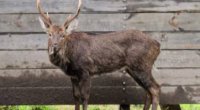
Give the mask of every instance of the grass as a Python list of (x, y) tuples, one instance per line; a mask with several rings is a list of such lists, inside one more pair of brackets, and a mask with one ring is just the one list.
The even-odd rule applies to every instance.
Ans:
[(182, 104), (181, 106), (182, 110), (200, 110), (200, 104)]
[[(58, 105), (54, 105), (46, 106), (40, 105), (36, 106), (38, 105), (33, 106), (22, 105), (18, 106), (0, 106), (0, 110), (74, 110), (74, 106)], [(118, 110), (119, 108), (119, 106), (117, 105), (90, 105), (89, 108), (89, 110)], [(200, 110), (200, 104), (181, 104), (181, 106), (182, 110)], [(131, 105), (131, 110), (142, 110), (143, 106), (144, 105)]]

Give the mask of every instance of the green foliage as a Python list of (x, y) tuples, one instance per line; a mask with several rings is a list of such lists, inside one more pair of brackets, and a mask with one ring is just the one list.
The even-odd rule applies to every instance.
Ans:
[(200, 104), (182, 104), (181, 107), (182, 110), (200, 110)]
[(90, 107), (89, 105), (89, 110), (118, 110), (119, 107), (115, 105), (100, 105), (102, 106), (96, 105), (91, 105)]
[(0, 110), (57, 110), (49, 106), (23, 106), (19, 105), (21, 106), (0, 106)]
[[(19, 105), (21, 106), (0, 106), (0, 110), (74, 110), (74, 106), (57, 105), (45, 106), (41, 105), (31, 106), (25, 106)], [(90, 105), (89, 108), (89, 110), (118, 110), (119, 106), (117, 105)], [(200, 110), (200, 104), (182, 104), (181, 106), (182, 110)], [(144, 105), (131, 105), (131, 110), (142, 110), (143, 106)]]

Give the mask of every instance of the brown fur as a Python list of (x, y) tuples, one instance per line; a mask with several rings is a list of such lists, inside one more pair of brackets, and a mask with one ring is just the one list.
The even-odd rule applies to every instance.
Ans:
[[(114, 32), (110, 33), (97, 35), (89, 35), (85, 33), (78, 32), (74, 32), (69, 35), (65, 34), (63, 39), (57, 41), (57, 46), (54, 53), (49, 55), (51, 62), (55, 65), (61, 68), (67, 75), (71, 76), (75, 101), (76, 105), (74, 109), (79, 110), (79, 101), (82, 101), (84, 106), (83, 109), (87, 110), (87, 104), (89, 99), (90, 83), (91, 83), (90, 78), (91, 76), (114, 71), (123, 68), (127, 69), (126, 70), (136, 81), (140, 85), (147, 91), (147, 97), (145, 105), (144, 110), (148, 110), (151, 103), (153, 104), (152, 109), (156, 110), (157, 106), (159, 102), (159, 94), (160, 88), (152, 76), (151, 71), (154, 63), (156, 59), (160, 52), (160, 44), (156, 41), (152, 39), (140, 31), (134, 30), (130, 30), (126, 31)], [(50, 30), (53, 35), (54, 39), (60, 38), (63, 33), (63, 29), (53, 26)], [(49, 47), (53, 46), (52, 42), (53, 38), (49, 40)]]

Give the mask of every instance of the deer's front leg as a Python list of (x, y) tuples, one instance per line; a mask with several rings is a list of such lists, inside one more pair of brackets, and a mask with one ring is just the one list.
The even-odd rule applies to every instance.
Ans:
[(71, 78), (72, 85), (73, 89), (73, 95), (75, 102), (75, 110), (80, 110), (80, 99), (81, 97), (79, 85), (79, 81), (80, 80), (76, 79)]
[(80, 85), (81, 99), (83, 103), (83, 110), (87, 110), (88, 106), (88, 103), (90, 94), (91, 80), (89, 73), (90, 72), (84, 72), (81, 77), (80, 80)]

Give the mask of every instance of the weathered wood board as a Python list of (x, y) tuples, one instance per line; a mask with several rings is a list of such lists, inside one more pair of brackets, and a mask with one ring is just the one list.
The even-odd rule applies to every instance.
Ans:
[[(0, 64), (0, 69), (6, 69), (33, 68), (55, 68), (50, 62), (49, 60), (47, 51), (1, 51), (0, 54), (1, 61)], [(179, 51), (162, 51), (158, 58), (158, 59), (155, 64), (156, 67), (159, 68), (198, 68), (200, 67), (200, 63), (199, 50), (187, 51), (185, 50), (181, 51), (177, 50)]]
[[(123, 13), (117, 14), (113, 13), (115, 14), (81, 14), (79, 18), (79, 24), (76, 31), (101, 32), (116, 31), (120, 30), (131, 29), (135, 29), (145, 31), (174, 31), (174, 28), (168, 23), (174, 14), (172, 13)], [(22, 33), (27, 32), (31, 33), (36, 32), (43, 32), (38, 20), (39, 15), (37, 14), (0, 14), (0, 33), (11, 33), (15, 32)], [(182, 28), (186, 31), (200, 31), (200, 20), (195, 19), (200, 17), (200, 13), (181, 13), (176, 19), (176, 20), (181, 28)], [(53, 20), (59, 24), (63, 24), (67, 16), (66, 14), (53, 14), (52, 16)], [(150, 18), (148, 19), (145, 18)]]
[[(196, 0), (145, 0), (97, 0), (84, 0), (82, 8), (83, 13), (84, 12), (91, 13), (91, 12), (95, 13), (100, 12), (104, 13), (117, 12), (159, 12), (180, 11), (188, 11), (199, 12), (200, 10), (200, 1)], [(19, 0), (21, 1), (17, 2), (14, 0), (0, 0), (0, 13), (37, 13), (36, 5), (35, 0)], [(77, 6), (77, 0), (46, 0), (41, 2), (45, 10), (52, 13), (59, 13), (74, 12)]]
[[(74, 102), (72, 96), (71, 88), (67, 87), (48, 87), (44, 88), (36, 87), (13, 87), (11, 88), (0, 88), (0, 105), (6, 105), (8, 104), (14, 105), (37, 104), (73, 104)], [(130, 104), (139, 104), (144, 103), (145, 97), (143, 89), (139, 87), (137, 87), (127, 86), (125, 90), (124, 91), (123, 86), (119, 87), (93, 87), (91, 91), (91, 96), (89, 102), (91, 104), (119, 104), (123, 103)], [(192, 103), (192, 104), (200, 102), (199, 86), (176, 86), (172, 87), (162, 87), (162, 91), (160, 99), (161, 103), (166, 104)]]
[[(14, 69), (10, 70), (0, 70), (0, 88), (3, 87), (71, 87), (71, 82), (69, 76), (65, 75), (61, 70), (57, 69)], [(200, 86), (200, 69), (153, 69), (152, 73), (155, 78), (157, 81), (161, 86)], [(130, 77), (128, 73), (124, 73), (121, 71), (115, 71), (117, 72), (103, 74), (99, 76), (94, 76), (92, 79), (92, 86), (95, 87), (108, 87), (127, 86), (138, 86), (134, 80)]]
[[(48, 35), (44, 34), (6, 34), (4, 35), (0, 35), (0, 50), (42, 50), (47, 49)], [(147, 33), (151, 38), (155, 39), (160, 42), (161, 46), (161, 49), (164, 50), (177, 49), (182, 50), (186, 49), (187, 50), (200, 49), (200, 34), (199, 32), (191, 33), (170, 33), (164, 32), (158, 33), (160, 32), (156, 32), (152, 33)]]

